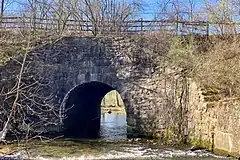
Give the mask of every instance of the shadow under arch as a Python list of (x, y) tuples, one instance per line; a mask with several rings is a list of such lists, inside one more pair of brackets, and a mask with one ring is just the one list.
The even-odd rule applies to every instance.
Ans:
[(111, 86), (107, 84), (101, 82), (95, 81), (90, 81), (92, 82), (87, 82), (79, 85), (70, 90), (65, 97), (61, 105), (60, 110), (60, 121), (63, 133), (65, 137), (78, 138), (98, 138), (100, 129), (101, 109), (101, 102), (104, 96), (109, 92), (116, 89)]

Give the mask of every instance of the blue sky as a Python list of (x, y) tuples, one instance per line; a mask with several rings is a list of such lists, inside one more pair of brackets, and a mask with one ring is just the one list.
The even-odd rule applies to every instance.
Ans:
[[(158, 12), (161, 4), (164, 0), (142, 0), (144, 1), (141, 1), (143, 5), (144, 9), (143, 13), (140, 16), (144, 19), (149, 19), (154, 18), (154, 14), (152, 14)], [(193, 0), (195, 4), (195, 10), (196, 12), (201, 10), (203, 6), (204, 2), (204, 0)], [(189, 0), (177, 0), (183, 5), (187, 5), (189, 4)], [(214, 3), (215, 2), (217, 1), (215, 0), (209, 0)], [(166, 1), (168, 0), (165, 0)]]
[[(144, 10), (139, 14), (138, 18), (149, 19), (153, 19), (154, 17), (154, 13), (156, 13), (159, 9), (159, 7), (162, 1), (165, 1), (163, 0), (134, 0), (136, 1), (140, 1), (143, 6)], [(20, 10), (22, 8), (18, 3), (14, 3), (9, 7), (6, 9), (11, 12), (13, 11)], [(196, 6), (196, 10), (200, 10), (200, 9), (203, 5), (204, 4), (204, 0), (194, 0), (195, 6)], [(183, 3), (188, 4), (189, 0), (178, 0), (180, 3), (185, 4)], [(15, 0), (21, 3), (28, 0)], [(209, 0), (213, 2), (217, 0)], [(133, 1), (131, 0), (126, 0), (129, 1)], [(7, 1), (11, 1), (13, 0), (9, 0)], [(166, 1), (168, 0), (164, 0)]]

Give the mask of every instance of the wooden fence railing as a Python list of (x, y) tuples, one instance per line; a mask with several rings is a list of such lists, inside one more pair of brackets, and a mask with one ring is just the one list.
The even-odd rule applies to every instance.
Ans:
[(88, 32), (92, 32), (97, 29), (100, 32), (117, 32), (134, 33), (145, 32), (166, 31), (177, 35), (196, 34), (208, 35), (211, 34), (236, 34), (240, 33), (240, 23), (221, 22), (217, 22), (213, 23), (202, 21), (187, 21), (165, 20), (142, 20), (144, 19), (136, 20), (131, 20), (119, 23), (115, 22), (100, 22), (80, 21), (72, 19), (64, 21), (60, 21), (59, 19), (54, 19), (50, 18), (48, 19), (44, 19), (38, 18), (32, 19), (28, 17), (2, 17), (0, 20), (0, 29), (30, 29), (41, 30), (64, 31), (73, 31)]

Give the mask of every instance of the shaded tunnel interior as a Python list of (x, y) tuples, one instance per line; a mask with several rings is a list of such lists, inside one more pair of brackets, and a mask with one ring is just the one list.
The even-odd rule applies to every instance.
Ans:
[(64, 133), (65, 137), (78, 138), (98, 138), (99, 136), (101, 117), (101, 102), (104, 96), (109, 92), (115, 89), (110, 86), (106, 84), (99, 82), (91, 82), (89, 83), (85, 83), (78, 86), (72, 90), (67, 101), (65, 110), (66, 109), (67, 110), (66, 114), (67, 116), (63, 121)]

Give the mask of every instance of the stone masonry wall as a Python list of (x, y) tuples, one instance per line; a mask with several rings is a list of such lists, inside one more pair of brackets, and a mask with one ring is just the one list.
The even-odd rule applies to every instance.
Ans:
[[(22, 79), (22, 88), (26, 89), (20, 92), (19, 104), (27, 114), (24, 115), (23, 120), (28, 119), (23, 123), (19, 120), (15, 125), (18, 129), (25, 130), (22, 125), (26, 123), (26, 126), (34, 120), (38, 125), (34, 125), (31, 129), (38, 132), (47, 132), (57, 124), (63, 116), (65, 108), (61, 105), (64, 98), (72, 89), (84, 83), (95, 81), (109, 85), (119, 92), (126, 108), (128, 129), (136, 136), (148, 136), (161, 137), (169, 139), (178, 139), (175, 133), (180, 133), (175, 129), (179, 129), (179, 122), (182, 122), (183, 116), (178, 113), (183, 111), (179, 106), (176, 98), (179, 94), (179, 85), (181, 89), (181, 77), (175, 75), (174, 71), (165, 69), (156, 69), (156, 65), (153, 64), (156, 57), (152, 57), (154, 51), (145, 46), (140, 46), (135, 37), (118, 37), (110, 36), (108, 37), (65, 37), (52, 44), (48, 44), (40, 48), (35, 49), (28, 54), (26, 65)], [(16, 61), (9, 61), (7, 65), (0, 68), (0, 88), (3, 88), (2, 93), (11, 89), (15, 85), (20, 68), (20, 64)], [(13, 99), (6, 99), (0, 96), (0, 106), (5, 107), (6, 110), (10, 109)], [(0, 123), (1, 127), (7, 116), (4, 112), (0, 112), (0, 116), (3, 117)], [(20, 56), (18, 61), (22, 61)], [(19, 117), (23, 114), (19, 113)]]
[(189, 123), (188, 121), (189, 126), (188, 127), (190, 135), (189, 137), (191, 141), (191, 143), (205, 148), (213, 149), (216, 153), (220, 153), (229, 154), (235, 156), (240, 156), (240, 99), (238, 98), (229, 99), (214, 101), (206, 101), (206, 100), (199, 89), (195, 83), (191, 83), (190, 88)]

